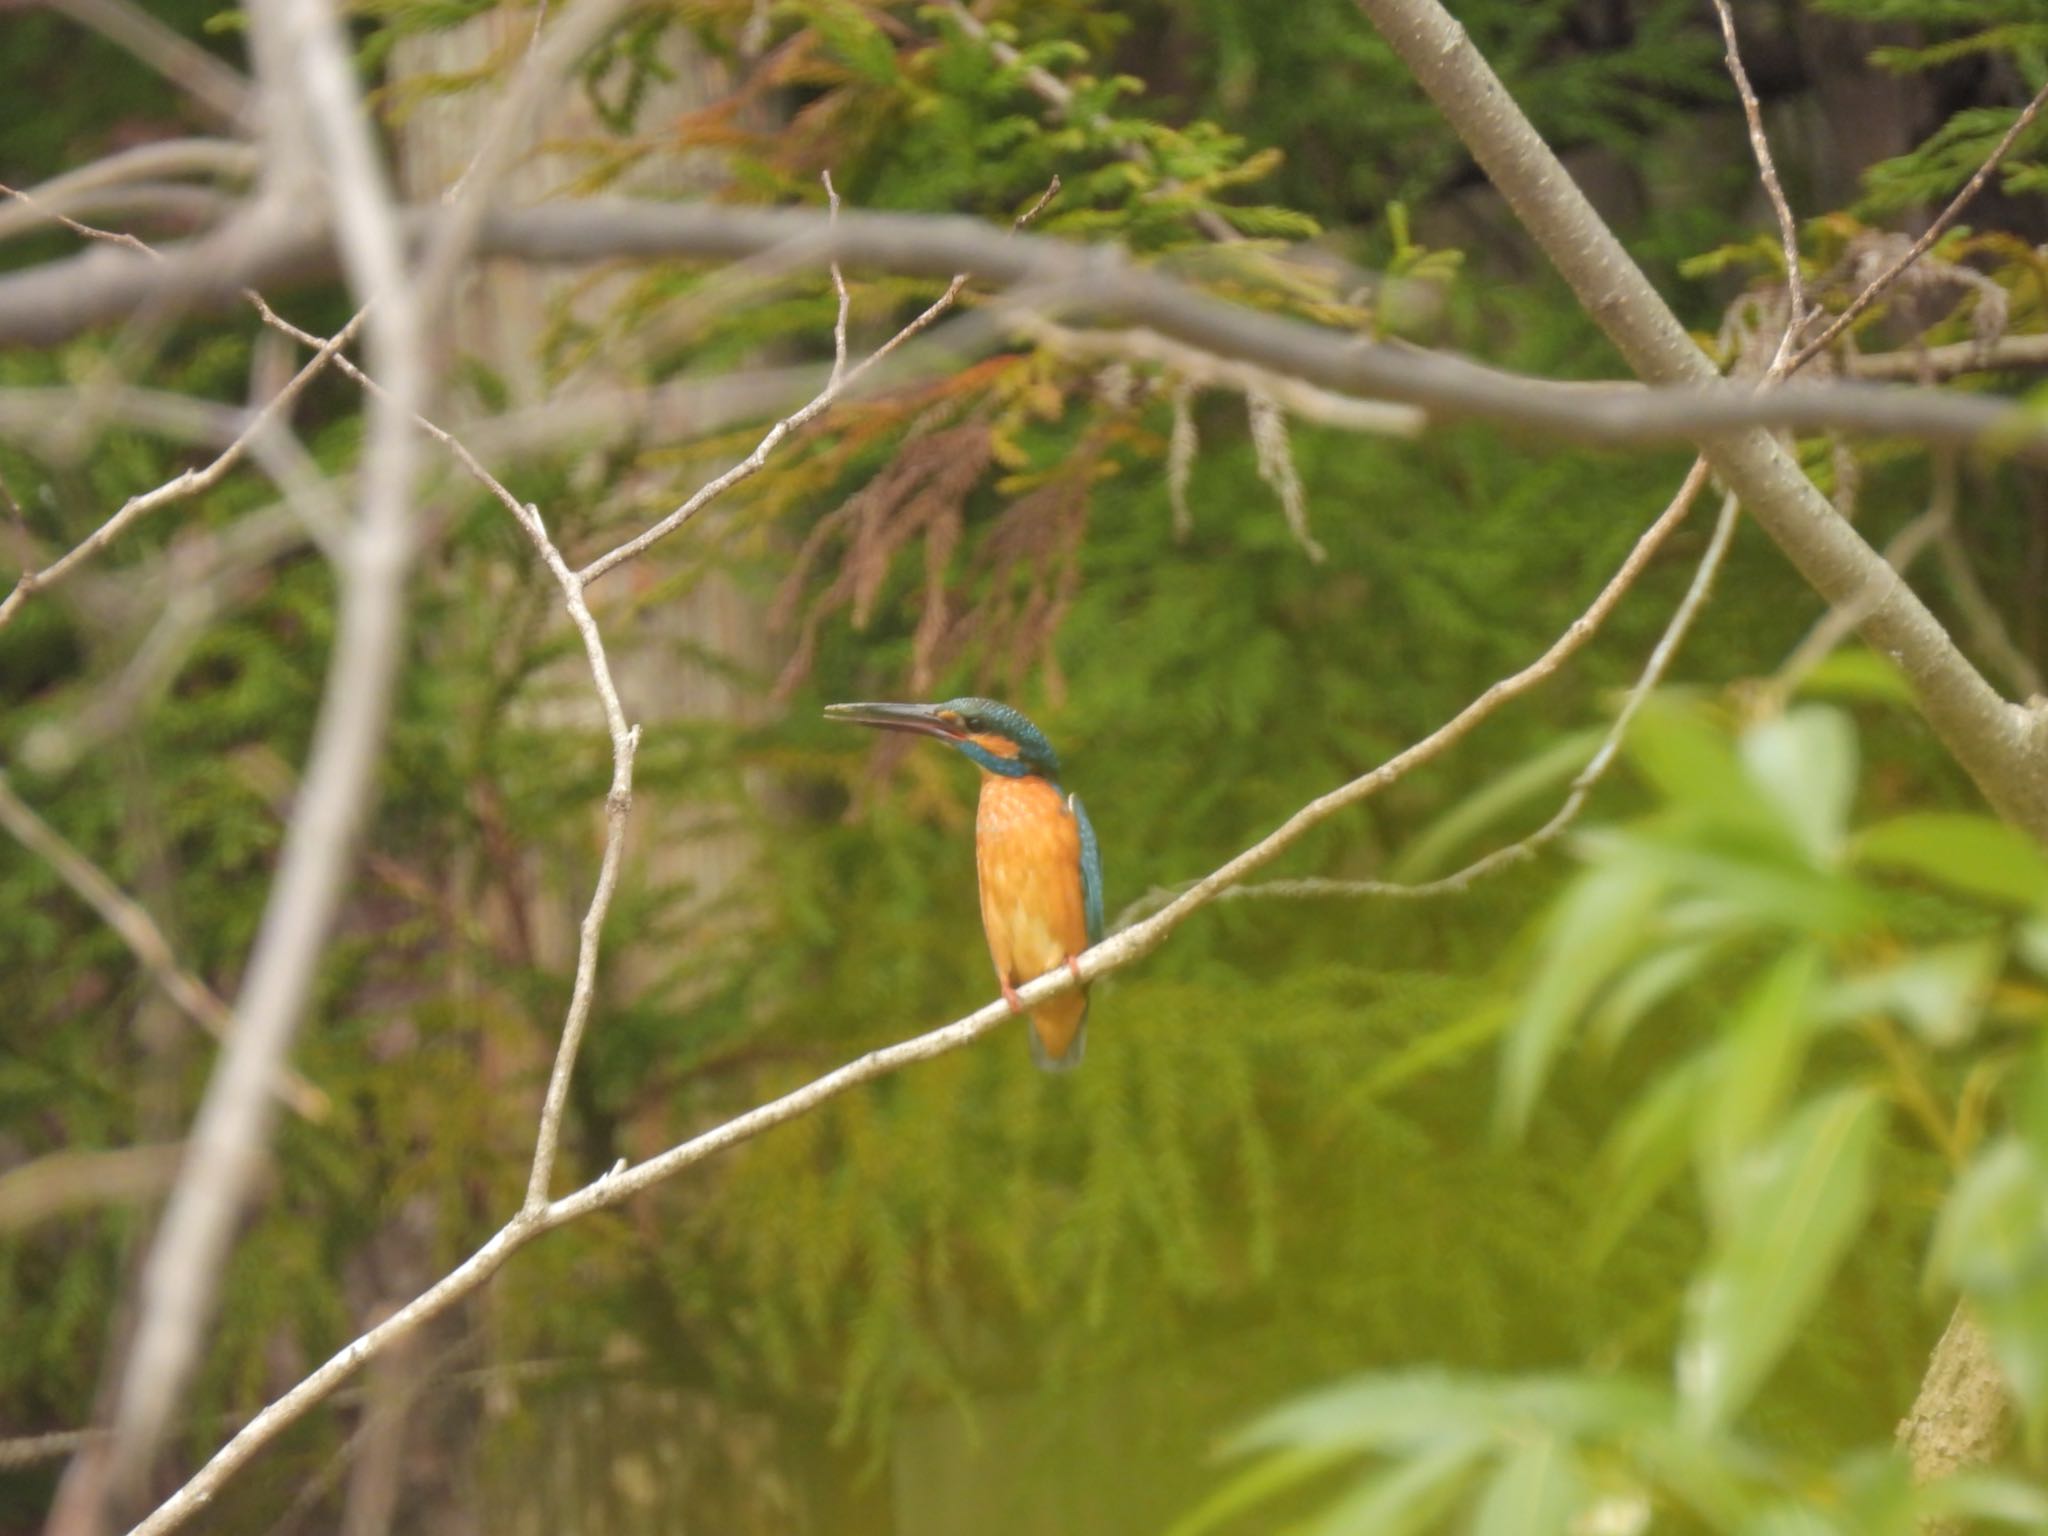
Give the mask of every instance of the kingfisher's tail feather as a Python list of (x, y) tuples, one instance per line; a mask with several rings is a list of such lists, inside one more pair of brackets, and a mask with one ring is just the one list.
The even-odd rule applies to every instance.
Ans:
[(1040, 1069), (1050, 1072), (1070, 1071), (1080, 1065), (1085, 1053), (1085, 1027), (1089, 1004), (1085, 992), (1070, 992), (1040, 1005), (1031, 1012), (1027, 1032), (1033, 1060)]

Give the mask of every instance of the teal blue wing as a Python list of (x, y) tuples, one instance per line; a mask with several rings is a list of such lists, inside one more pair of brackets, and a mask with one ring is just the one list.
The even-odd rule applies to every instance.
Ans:
[(1078, 827), (1088, 937), (1091, 946), (1103, 938), (1104, 918), (1103, 878), (1099, 846), (1095, 832), (1079, 797), (1070, 793), (1068, 803)]

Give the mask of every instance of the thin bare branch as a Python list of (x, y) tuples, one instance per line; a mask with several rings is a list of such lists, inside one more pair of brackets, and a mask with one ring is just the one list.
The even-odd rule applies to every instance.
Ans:
[[(1422, 883), (1312, 877), (1241, 883), (1220, 894), (1218, 900), (1385, 897), (1409, 898), (1461, 893), (1483, 876), (1529, 858), (1568, 829), (1615, 758), (1629, 725), (1646, 697), (1657, 686), (1707, 596), (1732, 536), (1735, 518), (1733, 499), (1727, 501), (1692, 582), (1637, 680), (1624, 699), (1605, 738), (1572, 783), (1560, 809), (1538, 830), (1485, 856), (1451, 875)], [(1708, 465), (1697, 459), (1668, 504), (1638, 541), (1630, 556), (1578, 624), (1517, 679), (1536, 673), (1531, 685), (1555, 673), (1588, 641), (1690, 511), (1708, 480)], [(1111, 931), (1117, 931), (1165, 905), (1183, 888), (1156, 888), (1133, 901), (1116, 916)]]
[(1977, 170), (1919, 238), (1893, 262), (1878, 274), (1820, 334), (1796, 353), (1791, 366), (1795, 371), (1830, 345), (1872, 305), (1906, 271), (1927, 254), (1987, 184), (1990, 176), (2048, 103), (2048, 84), (2043, 84)]
[(318, 349), (285, 386), (260, 409), (249, 415), (246, 425), (212, 461), (198, 469), (187, 470), (161, 485), (132, 497), (104, 523), (45, 570), (23, 571), (6, 597), (0, 600), (0, 626), (4, 626), (32, 593), (55, 585), (141, 518), (163, 506), (192, 497), (214, 486), (242, 461), (259, 435), (278, 422), (307, 386), (338, 354), (354, 335), (363, 317), (359, 315)]
[(1797, 223), (1784, 192), (1766, 134), (1760, 106), (1741, 57), (1730, 0), (1713, 0), (1725, 42), (1725, 62), (1742, 106), (1760, 178), (1778, 221), (1785, 269), (1790, 320), (1782, 347), (1795, 350), (1808, 315), (1801, 269)]
[[(218, 1040), (226, 1041), (236, 1028), (232, 1011), (205, 983), (178, 964), (170, 944), (150, 916), (16, 793), (6, 773), (0, 773), (0, 823), (18, 842), (49, 864), (72, 890), (91, 907), (123, 941), (143, 967), (185, 1015)], [(288, 1067), (277, 1076), (272, 1090), (298, 1114), (315, 1121), (325, 1118), (330, 1106), (326, 1094)]]
[(1929, 382), (1967, 374), (2048, 368), (2048, 334), (2021, 334), (2002, 336), (1988, 343), (1973, 340), (1873, 353), (1848, 352), (1841, 358), (1842, 369), (1849, 378), (1877, 382)]
[(1188, 497), (1199, 440), (1193, 412), (1194, 382), (1184, 373), (1174, 379), (1169, 395), (1172, 423), (1166, 461), (1166, 482), (1175, 542), (1184, 543), (1192, 536), (1193, 517)]
[[(1314, 879), (1270, 881), (1236, 887), (1229, 896), (1314, 898), (1355, 897), (1425, 898), (1466, 893), (1478, 879), (1527, 861), (1567, 832), (1583, 811), (1592, 792), (1614, 763), (1637, 713), (1668, 672), (1669, 665), (1706, 600), (1730, 546), (1738, 520), (1739, 502), (1728, 495), (1691, 583), (1637, 679), (1623, 699), (1612, 724), (1588, 762), (1574, 778), (1560, 807), (1536, 830), (1477, 859), (1448, 875), (1416, 883)], [(1705, 462), (1700, 460), (1681, 495), (1689, 501), (1704, 481)]]
[(159, 259), (156, 252), (132, 234), (108, 230), (87, 224), (63, 212), (44, 206), (31, 194), (0, 183), (0, 194), (46, 220), (57, 223), (85, 239), (126, 247), (153, 259)]
[[(855, 367), (844, 369), (842, 349), (824, 388), (808, 402), (772, 426), (748, 456), (698, 490), (679, 507), (657, 523), (584, 566), (576, 575), (586, 585), (668, 536), (729, 489), (759, 472), (780, 441), (818, 417), (892, 354), (926, 330), (952, 307), (970, 275), (964, 271), (956, 273), (940, 296)], [(1031, 223), (1058, 193), (1061, 183), (1056, 176), (1033, 204), (1011, 226), (1013, 235)], [(838, 225), (840, 214), (835, 193), (825, 229), (829, 235)], [(841, 286), (841, 323), (835, 331), (835, 348), (842, 347), (845, 297)]]
[[(133, 1536), (163, 1536), (191, 1519), (250, 1459), (344, 1384), (359, 1368), (483, 1285), (514, 1253), (547, 1231), (622, 1202), (743, 1141), (814, 1110), (856, 1086), (955, 1050), (1006, 1026), (1015, 1028), (1011, 1006), (999, 999), (950, 1024), (876, 1051), (638, 1164), (622, 1164), (568, 1196), (540, 1205), (529, 1203), (461, 1265), (393, 1315), (343, 1348), (246, 1425), (178, 1491), (138, 1526)], [(1392, 758), (1300, 808), (1274, 831), (1227, 862), (1150, 918), (1118, 931), (1080, 956), (1072, 972), (1064, 966), (1018, 989), (1026, 1008), (1135, 962), (1160, 945), (1195, 912), (1286, 851), (1318, 824), (1366, 799), (1447, 751), (1505, 703), (1540, 684), (1589, 641), (1682, 518), (1689, 502), (1675, 503), (1642, 535), (1618, 571), (1589, 606), (1544, 654), (1519, 672), (1497, 681), (1444, 725)]]
[(2033, 700), (2044, 693), (2041, 671), (2015, 641), (2000, 612), (1985, 591), (1965, 548), (1957, 521), (1951, 516), (1936, 529), (1934, 547), (1945, 583), (1966, 630), (1979, 653), (1987, 657), (2019, 695)]
[[(827, 385), (828, 390), (838, 388), (846, 370), (848, 354), (848, 324), (850, 309), (850, 297), (840, 264), (834, 261), (829, 268), (831, 279), (837, 298), (837, 311), (833, 330), (834, 360)], [(836, 222), (840, 209), (840, 199), (832, 180), (831, 172), (827, 170), (821, 174), (828, 199), (831, 218)]]

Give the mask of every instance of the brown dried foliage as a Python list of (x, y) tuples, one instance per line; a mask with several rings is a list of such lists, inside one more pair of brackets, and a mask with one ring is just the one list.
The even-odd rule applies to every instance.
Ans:
[[(1052, 643), (1079, 587), (1081, 550), (1104, 445), (1094, 437), (996, 516), (964, 572), (952, 569), (968, 528), (970, 500), (996, 457), (996, 433), (985, 413), (943, 425), (940, 409), (912, 428), (893, 460), (838, 508), (821, 519), (806, 537), (777, 596), (772, 616), (778, 627), (798, 626), (796, 643), (775, 687), (784, 698), (809, 674), (821, 626), (842, 612), (858, 630), (871, 623), (897, 557), (914, 544), (922, 545), (923, 580), (906, 686), (914, 695), (929, 691), (940, 674), (973, 649), (982, 653), (978, 676), (1016, 691), (1039, 668), (1055, 697), (1064, 690)], [(818, 569), (836, 548), (837, 572), (819, 588)]]

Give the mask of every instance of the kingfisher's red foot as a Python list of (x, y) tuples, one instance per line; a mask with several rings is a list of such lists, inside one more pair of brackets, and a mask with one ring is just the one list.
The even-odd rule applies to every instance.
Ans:
[(1077, 984), (1085, 984), (1079, 964), (1078, 956), (1069, 954), (1065, 962), (1067, 968)]
[(1005, 978), (1000, 980), (1001, 992), (1010, 1009), (1014, 1013), (1019, 1013), (1025, 1009), (1016, 988)]

